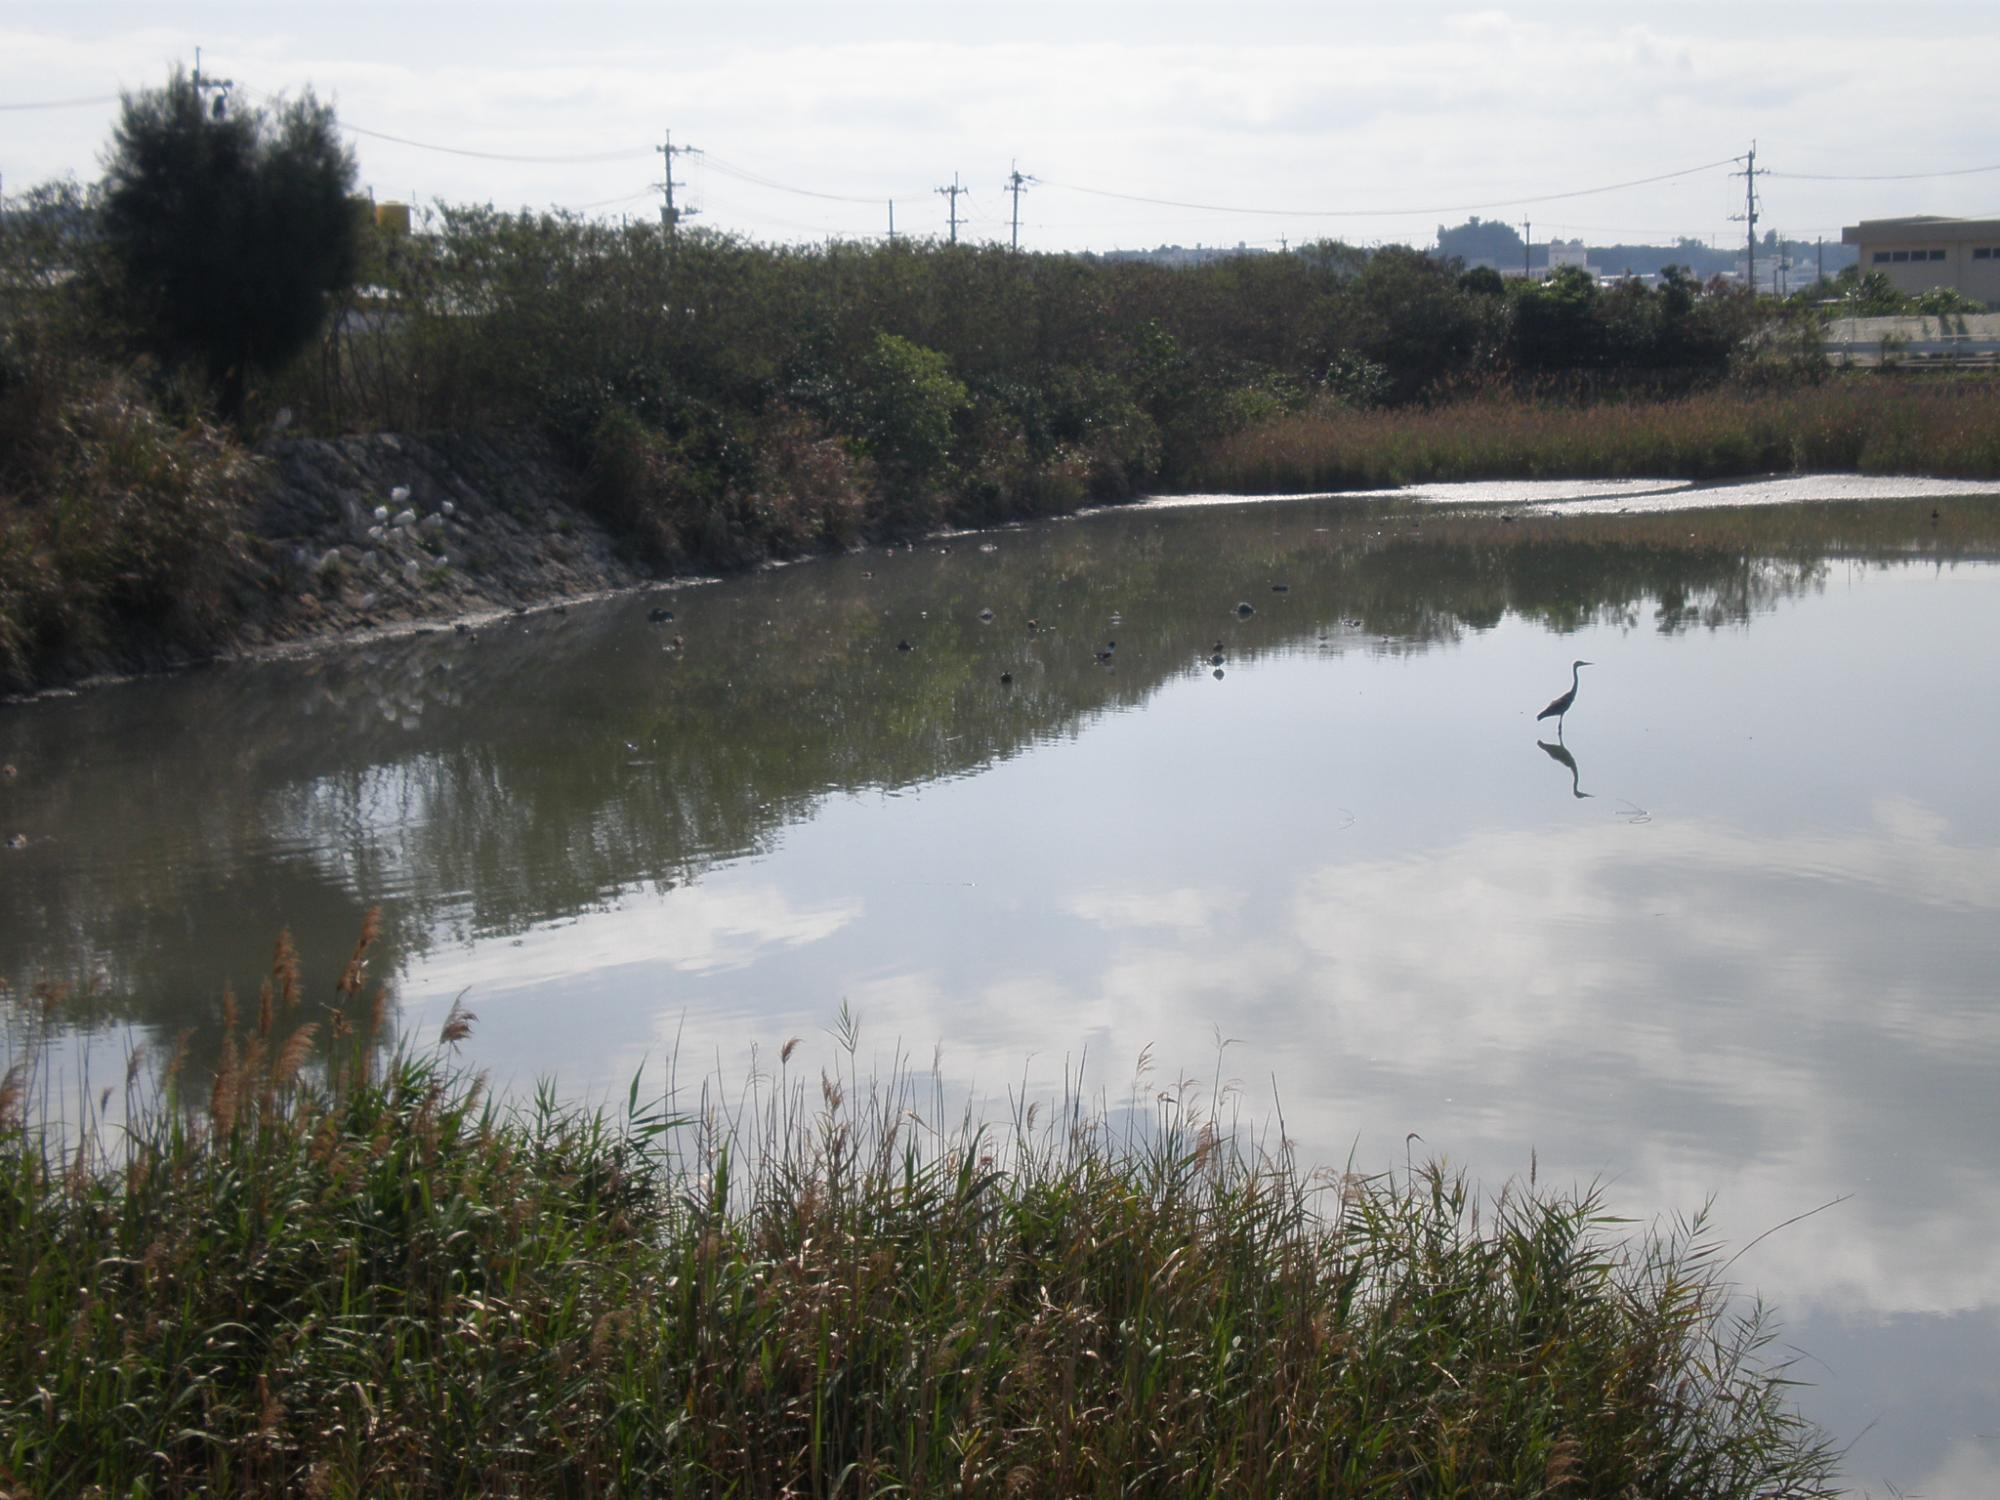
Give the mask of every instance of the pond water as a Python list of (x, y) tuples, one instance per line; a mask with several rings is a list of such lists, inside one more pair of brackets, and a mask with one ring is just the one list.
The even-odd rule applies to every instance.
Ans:
[[(427, 1040), (456, 996), (480, 1016), (467, 1055), (502, 1082), (605, 1097), (666, 1060), (736, 1079), (795, 1035), (823, 1057), (842, 1002), (861, 1018), (864, 1064), (909, 1053), (972, 1101), (1059, 1089), (1068, 1075), (1117, 1098), (1149, 1048), (1154, 1076), (1238, 1079), (1244, 1119), (1282, 1103), (1287, 1131), (1314, 1160), (1400, 1166), (1409, 1134), (1493, 1187), (1536, 1161), (1543, 1182), (1606, 1182), (1612, 1206), (1640, 1218), (1714, 1205), (1732, 1245), (1818, 1208), (1745, 1252), (1733, 1274), (1777, 1304), (1812, 1414), (1853, 1445), (1854, 1486), (1942, 1495), (2000, 1492), (2000, 1008), (2000, 652), (2000, 498), (1557, 516), (1391, 498), (1140, 508), (842, 558), (299, 660), (244, 665), (0, 709), (0, 835), (0, 952), (9, 1054), (40, 1044), (75, 1086), (120, 1078), (131, 1046), (213, 1048), (222, 985), (250, 993), (287, 925), (324, 992), (374, 901), (403, 1031)], [(1592, 661), (1560, 734), (1534, 712), (1569, 685), (1573, 658)], [(46, 1020), (26, 995), (39, 978), (89, 976)]]

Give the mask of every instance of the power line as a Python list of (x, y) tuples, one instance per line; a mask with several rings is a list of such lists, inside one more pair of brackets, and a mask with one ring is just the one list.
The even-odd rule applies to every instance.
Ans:
[(878, 208), (884, 200), (884, 195), (864, 196), (833, 193), (788, 185), (709, 154), (705, 159), (708, 166), (728, 176), (747, 183), (783, 192), (830, 201), (863, 204)]
[(120, 102), (120, 95), (71, 98), (67, 99), (0, 104), (0, 112), (40, 111), (114, 104)]
[(503, 162), (534, 164), (582, 164), (629, 160), (645, 154), (650, 148), (633, 149), (599, 153), (555, 155), (500, 153), (453, 147), (399, 136), (354, 125), (340, 118), (338, 127), (349, 133), (390, 142), (414, 148), (462, 157)]
[(1761, 175), (1797, 180), (1853, 182), (1907, 181), (1965, 176), (2000, 171), (2000, 164), (1985, 166), (1928, 172), (1892, 174), (1866, 174), (1862, 175), (1799, 173), (1764, 169)]
[(651, 185), (636, 192), (576, 205), (555, 205), (570, 212), (585, 213), (649, 197), (659, 190)]
[[(348, 133), (448, 155), (491, 161), (533, 164), (588, 164), (632, 159), (650, 154), (654, 148), (637, 148), (585, 154), (523, 154), (494, 152), (457, 147), (405, 137), (356, 125), (336, 114), (338, 127)], [(266, 102), (277, 102), (280, 96), (246, 85), (238, 86)]]
[(1470, 204), (1328, 210), (1225, 205), (1151, 197), (1040, 179), (1044, 185), (1099, 196), (1153, 205), (1210, 212), (1307, 218), (1416, 216), (1442, 213), (1473, 212), (1590, 196), (1671, 180), (1736, 164), (1738, 156), (1698, 166), (1612, 184), (1555, 193)]

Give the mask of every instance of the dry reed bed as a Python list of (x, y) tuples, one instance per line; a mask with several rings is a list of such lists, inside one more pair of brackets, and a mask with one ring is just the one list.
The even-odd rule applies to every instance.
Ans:
[(1773, 472), (1846, 472), (1974, 478), (2000, 478), (2000, 381), (1984, 375), (1887, 377), (1872, 375), (1783, 389), (1717, 388), (1674, 400), (1573, 404), (1497, 393), (1436, 407), (1357, 410), (1326, 402), (1220, 439), (1199, 464), (1196, 487), (1250, 493), (1359, 488), (1458, 480), (1522, 478), (1721, 478)]
[[(942, 1119), (942, 1091), (907, 1071), (864, 1082), (846, 1017), (832, 1074), (798, 1080), (790, 1047), (728, 1105), (645, 1106), (636, 1083), (622, 1115), (562, 1108), (546, 1088), (528, 1108), (500, 1109), (450, 1053), (472, 1020), (455, 1009), (439, 1050), (370, 1066), (372, 1016), (337, 1039), (304, 1021), (295, 957), (283, 942), (252, 1019), (230, 1027), (217, 1075), (199, 1089), (176, 1068), (119, 1135), (56, 1146), (32, 1127), (33, 1077), (16, 1069), (0, 1106), (0, 1488), (50, 1495), (980, 1495), (1785, 1496), (1830, 1494), (1832, 1459), (1821, 1435), (1795, 1415), (1760, 1312), (1737, 1306), (1701, 1222), (1635, 1235), (1597, 1199), (1515, 1184), (1488, 1201), (1442, 1166), (1375, 1177), (1306, 1175), (1287, 1150), (1254, 1150), (1175, 1088), (1118, 1117), (1070, 1098), (1048, 1115), (1029, 1107), (996, 1131)], [(330, 1016), (362, 1015), (363, 934)]]

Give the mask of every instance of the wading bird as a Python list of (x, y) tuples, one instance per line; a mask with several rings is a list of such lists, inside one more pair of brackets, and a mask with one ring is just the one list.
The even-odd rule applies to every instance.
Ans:
[(1550, 702), (1537, 716), (1537, 721), (1554, 716), (1558, 721), (1559, 739), (1562, 732), (1563, 718), (1575, 702), (1579, 684), (1580, 667), (1594, 663), (1580, 659), (1573, 662), (1571, 689)]

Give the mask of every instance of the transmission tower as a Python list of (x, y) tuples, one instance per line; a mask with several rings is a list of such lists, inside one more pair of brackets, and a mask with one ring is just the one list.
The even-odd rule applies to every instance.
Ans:
[(956, 246), (958, 229), (957, 201), (959, 194), (970, 191), (959, 184), (958, 175), (955, 171), (953, 183), (948, 187), (937, 187), (935, 192), (948, 198), (950, 210), (950, 243)]

